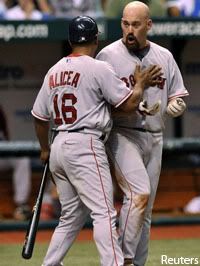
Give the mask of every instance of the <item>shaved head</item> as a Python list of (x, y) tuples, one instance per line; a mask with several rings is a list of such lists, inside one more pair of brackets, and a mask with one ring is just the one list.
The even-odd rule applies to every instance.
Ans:
[(149, 7), (145, 4), (143, 2), (137, 1), (133, 1), (128, 4), (124, 7), (122, 20), (121, 21), (121, 25), (123, 33), (123, 42), (126, 46), (128, 50), (133, 51), (133, 52), (144, 48), (148, 43), (147, 38), (147, 34), (149, 30), (150, 30), (152, 25), (152, 21), (150, 18), (150, 14)]
[(150, 17), (150, 13), (149, 8), (147, 5), (142, 2), (138, 1), (133, 1), (126, 5), (123, 11), (123, 18), (125, 15), (125, 17), (131, 13), (135, 13), (136, 15), (141, 16), (148, 19)]

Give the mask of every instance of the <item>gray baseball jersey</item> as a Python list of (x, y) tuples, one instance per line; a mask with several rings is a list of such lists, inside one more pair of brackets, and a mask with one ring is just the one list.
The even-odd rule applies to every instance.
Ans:
[[(147, 100), (147, 105), (151, 106), (160, 100), (162, 104), (159, 112), (153, 116), (146, 116), (137, 111), (128, 115), (119, 116), (114, 116), (114, 125), (107, 143), (110, 156), (117, 172), (117, 180), (124, 194), (124, 199), (120, 214), (119, 221), (120, 242), (122, 246), (124, 257), (128, 259), (133, 259), (133, 265), (145, 265), (148, 252), (148, 244), (152, 210), (160, 174), (163, 142), (162, 133), (166, 116), (166, 110), (168, 102), (175, 97), (182, 97), (189, 94), (184, 86), (180, 71), (170, 51), (150, 41), (148, 46), (143, 54), (138, 54), (130, 53), (120, 39), (102, 49), (96, 58), (98, 59), (109, 62), (121, 79), (125, 82), (128, 87), (134, 86), (133, 65), (139, 64), (143, 69), (154, 64), (161, 66), (163, 74), (160, 85), (151, 87), (144, 91), (143, 99)], [(141, 203), (145, 198), (149, 200), (143, 206)]]
[(133, 93), (126, 87), (123, 82), (119, 82), (119, 79), (114, 72), (112, 68), (108, 63), (99, 61), (87, 56), (69, 56), (62, 59), (49, 70), (45, 78), (41, 89), (34, 104), (32, 112), (33, 116), (42, 120), (47, 121), (52, 117), (59, 130), (64, 130), (69, 131), (84, 128), (86, 132), (92, 132), (99, 135), (110, 131), (112, 124), (110, 118), (110, 109), (108, 103), (117, 107)]
[[(152, 117), (150, 116), (146, 117), (146, 123), (145, 128), (152, 131), (162, 131), (164, 128), (164, 124), (166, 116), (166, 109), (168, 101), (174, 97), (180, 97), (188, 95), (188, 93), (183, 83), (182, 77), (175, 61), (171, 53), (166, 49), (150, 41), (150, 48), (149, 52), (148, 52), (141, 61), (135, 54), (130, 54), (125, 46), (122, 42), (122, 40), (118, 40), (101, 50), (101, 51), (96, 58), (110, 63), (114, 68), (114, 69), (119, 76), (126, 84), (130, 88), (134, 85), (133, 68), (133, 64), (139, 64), (143, 69), (151, 65), (156, 64), (162, 66), (162, 70), (164, 74), (162, 78), (162, 84), (159, 86), (152, 87), (147, 90), (145, 90), (143, 99), (147, 100), (148, 105), (151, 106), (159, 100), (162, 102), (161, 109), (159, 113)], [(128, 116), (117, 117), (114, 122), (117, 126), (124, 126), (132, 128), (135, 127), (143, 127), (144, 118), (138, 111), (133, 114)]]
[(43, 266), (60, 265), (63, 259), (86, 220), (89, 211), (93, 220), (94, 230), (94, 237), (100, 256), (101, 266), (112, 266), (117, 265), (122, 266), (124, 262), (123, 255), (118, 242), (118, 235), (116, 229), (116, 211), (113, 204), (113, 189), (109, 166), (105, 150), (105, 146), (100, 138), (103, 134), (109, 133), (112, 125), (110, 113), (110, 104), (117, 107), (127, 99), (133, 93), (118, 77), (108, 63), (99, 61), (87, 56), (76, 56), (72, 55), (62, 59), (50, 69), (45, 77), (44, 82), (34, 104), (32, 112), (33, 116), (44, 121), (49, 121), (51, 117), (57, 126), (59, 133), (55, 139), (51, 147), (50, 160), (50, 169), (57, 188), (62, 210), (60, 221), (55, 230), (46, 255), (43, 262)]

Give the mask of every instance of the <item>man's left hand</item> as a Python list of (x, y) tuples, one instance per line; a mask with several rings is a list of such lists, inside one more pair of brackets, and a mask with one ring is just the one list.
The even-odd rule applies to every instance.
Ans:
[(186, 105), (182, 98), (176, 98), (172, 100), (168, 103), (167, 110), (167, 114), (173, 117), (177, 117), (181, 115), (182, 115), (182, 114), (185, 110), (186, 109)]

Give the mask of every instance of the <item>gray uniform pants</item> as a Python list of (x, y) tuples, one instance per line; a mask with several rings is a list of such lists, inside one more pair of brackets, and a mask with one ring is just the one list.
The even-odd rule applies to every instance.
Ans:
[(61, 204), (61, 215), (59, 223), (54, 232), (46, 255), (43, 262), (43, 266), (59, 266), (85, 222), (88, 214), (90, 213), (93, 223), (94, 231), (93, 236), (100, 255), (101, 266), (122, 266), (124, 261), (122, 252), (118, 242), (118, 235), (116, 231), (116, 211), (113, 206), (113, 190), (112, 181), (104, 145), (102, 141), (97, 136), (88, 134), (78, 133), (72, 133), (60, 132), (52, 144), (50, 159), (50, 169), (57, 187), (59, 197)]
[[(134, 265), (141, 266), (145, 264), (148, 254), (148, 249), (149, 235), (151, 223), (151, 216), (160, 174), (163, 142), (162, 133), (156, 133), (152, 134), (147, 132), (142, 132), (135, 130), (129, 130), (117, 128), (118, 129), (113, 129), (107, 142), (108, 152), (112, 162), (114, 164), (118, 183), (124, 194), (123, 204), (120, 213), (119, 222), (120, 242), (123, 252), (125, 258), (133, 259)], [(140, 205), (141, 199), (144, 195), (148, 196), (148, 202), (144, 210)]]

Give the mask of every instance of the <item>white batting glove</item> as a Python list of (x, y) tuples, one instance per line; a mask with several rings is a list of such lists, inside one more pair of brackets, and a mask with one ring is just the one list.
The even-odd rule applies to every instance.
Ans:
[(147, 107), (147, 102), (146, 100), (142, 100), (144, 101), (140, 102), (139, 107), (138, 106), (139, 111), (145, 114), (146, 115), (154, 115), (158, 112), (160, 111), (161, 102), (160, 100), (150, 107)]
[(177, 117), (181, 115), (185, 110), (186, 109), (186, 105), (182, 98), (176, 98), (172, 100), (168, 103), (167, 110), (167, 114), (173, 117)]

